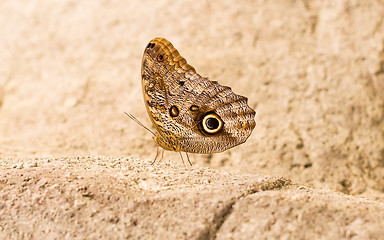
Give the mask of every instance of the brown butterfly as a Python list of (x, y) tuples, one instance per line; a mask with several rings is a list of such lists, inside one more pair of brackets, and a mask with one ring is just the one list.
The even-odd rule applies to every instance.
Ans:
[[(150, 41), (146, 47), (143, 56), (141, 73), (143, 94), (146, 108), (149, 116), (156, 130), (155, 133), (151, 131), (158, 146), (163, 147), (162, 156), (165, 150), (189, 153), (210, 153), (221, 152), (245, 142), (250, 135), (255, 126), (255, 111), (248, 106), (247, 98), (233, 93), (230, 87), (224, 86), (199, 75), (196, 71), (179, 53), (168, 40), (158, 37)], [(127, 114), (134, 120), (144, 127), (138, 120), (131, 115)], [(153, 163), (157, 160), (158, 151)], [(187, 153), (188, 162), (191, 164)]]

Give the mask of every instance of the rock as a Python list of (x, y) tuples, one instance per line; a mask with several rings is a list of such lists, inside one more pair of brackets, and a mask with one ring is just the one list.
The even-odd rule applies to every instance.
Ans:
[[(196, 167), (185, 168), (162, 163), (152, 166), (144, 159), (122, 159), (119, 164), (126, 169), (121, 175), (122, 170), (108, 164), (118, 159), (101, 157), (97, 159), (81, 158), (60, 158), (43, 161), (39, 168), (19, 170), (11, 167), (12, 163), (2, 165), (0, 171), (7, 175), (8, 181), (1, 184), (0, 227), (4, 238), (15, 236), (27, 236), (31, 239), (54, 238), (77, 238), (100, 239), (120, 238), (149, 239), (231, 239), (270, 238), (305, 239), (328, 238), (361, 238), (378, 239), (382, 236), (384, 209), (383, 203), (324, 190), (318, 190), (295, 184), (285, 178), (264, 176), (252, 174), (241, 174)], [(72, 175), (75, 168), (76, 174), (82, 178), (74, 178), (68, 183), (68, 177)], [(51, 169), (52, 163), (57, 168)]]

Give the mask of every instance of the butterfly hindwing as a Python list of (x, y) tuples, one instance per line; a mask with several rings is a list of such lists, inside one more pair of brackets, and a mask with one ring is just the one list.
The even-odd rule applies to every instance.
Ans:
[(144, 53), (142, 64), (142, 81), (144, 98), (148, 113), (157, 131), (156, 141), (162, 147), (167, 150), (182, 151), (196, 153), (207, 153), (220, 152), (245, 142), (255, 126), (254, 116), (256, 112), (247, 105), (247, 99), (232, 92), (231, 88), (219, 84), (201, 76), (186, 61), (173, 46), (170, 42), (163, 38), (154, 38), (147, 46)]

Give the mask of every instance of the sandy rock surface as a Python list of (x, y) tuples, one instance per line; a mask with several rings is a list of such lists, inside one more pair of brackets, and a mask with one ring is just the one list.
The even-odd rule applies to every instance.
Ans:
[[(377, 238), (383, 217), (384, 181), (384, 6), (381, 0), (300, 1), (292, 0), (270, 1), (259, 0), (229, 1), (122, 1), (118, 0), (96, 1), (5, 0), (0, 3), (0, 128), (1, 199), (0, 238), (32, 237), (37, 238), (49, 233), (50, 238), (77, 238), (106, 236), (112, 238), (159, 236), (194, 238), (234, 238), (250, 236), (293, 238)], [(199, 74), (232, 88), (234, 92), (247, 97), (249, 105), (257, 111), (256, 128), (246, 143), (219, 154), (189, 155), (195, 166), (187, 171), (183, 168), (177, 153), (166, 152), (163, 163), (151, 167), (146, 163), (155, 156), (156, 146), (150, 134), (125, 116), (124, 111), (133, 114), (147, 126), (152, 127), (144, 107), (140, 79), (141, 56), (147, 43), (156, 36), (168, 38)], [(106, 235), (109, 230), (118, 235)]]
[(292, 184), (290, 180), (279, 177), (270, 177), (248, 174), (238, 174), (197, 167), (184, 168), (164, 163), (153, 165), (143, 159), (94, 157), (67, 158), (3, 159), (1, 163), (0, 228), (2, 238), (29, 239), (215, 239), (260, 239), (264, 238), (293, 239), (335, 238), (340, 239), (381, 239), (384, 225), (384, 204), (368, 200)]

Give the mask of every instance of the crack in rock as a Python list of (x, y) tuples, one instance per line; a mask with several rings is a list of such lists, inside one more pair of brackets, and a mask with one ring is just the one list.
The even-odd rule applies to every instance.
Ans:
[(276, 181), (262, 183), (259, 185), (251, 188), (244, 193), (237, 197), (233, 197), (224, 207), (215, 213), (212, 221), (201, 234), (196, 238), (199, 240), (208, 240), (206, 239), (212, 240), (216, 239), (217, 233), (218, 233), (228, 217), (230, 216), (233, 210), (233, 206), (241, 199), (255, 193), (263, 191), (274, 190), (278, 190), (288, 186), (292, 184), (291, 180), (283, 178), (279, 178), (274, 180)]

